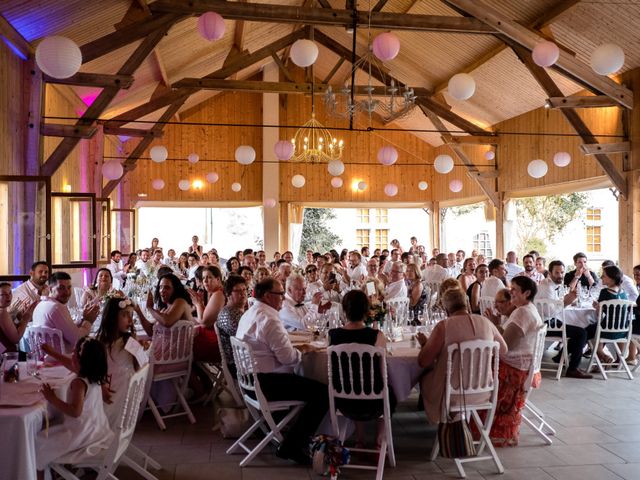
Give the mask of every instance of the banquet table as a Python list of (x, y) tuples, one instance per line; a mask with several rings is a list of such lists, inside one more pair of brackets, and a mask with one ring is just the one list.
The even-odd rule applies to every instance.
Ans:
[(0, 383), (0, 390), (0, 471), (0, 480), (35, 480), (37, 476), (36, 471), (36, 457), (35, 440), (38, 433), (43, 427), (45, 419), (54, 417), (57, 412), (47, 410), (47, 404), (39, 390), (43, 382), (49, 383), (58, 395), (62, 395), (65, 391), (73, 377), (72, 373), (62, 366), (49, 367), (40, 369), (39, 378), (26, 375), (26, 364), (21, 363), (20, 368), (21, 377), (19, 383)]
[(566, 324), (582, 328), (585, 328), (596, 322), (596, 310), (591, 306), (585, 307), (573, 306), (569, 306), (564, 309), (564, 319)]

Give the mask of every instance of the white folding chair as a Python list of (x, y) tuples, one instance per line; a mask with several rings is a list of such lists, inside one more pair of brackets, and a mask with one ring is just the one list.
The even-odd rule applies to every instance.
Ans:
[(228, 360), (226, 356), (217, 323), (214, 326), (218, 341), (221, 357), (221, 367), (225, 382), (225, 388), (231, 395), (237, 407), (243, 405), (242, 395), (239, 389), (236, 379), (234, 379), (228, 367)]
[(386, 303), (390, 310), (400, 323), (402, 325), (406, 324), (409, 317), (409, 297), (397, 297), (386, 300)]
[[(493, 460), (499, 474), (503, 473), (504, 469), (489, 436), (494, 418), (497, 403), (498, 387), (499, 346), (496, 341), (475, 340), (449, 345), (447, 359), (447, 369), (442, 419), (446, 419), (453, 415), (464, 415), (469, 423), (473, 420), (479, 430), (481, 437), (480, 441), (474, 442), (477, 446), (476, 456), (454, 459), (460, 478), (466, 478), (463, 463), (487, 460)], [(437, 436), (431, 454), (431, 461), (435, 460), (439, 452), (439, 442)], [(477, 411), (487, 411), (486, 418), (484, 424)], [(472, 401), (476, 394), (485, 397), (486, 401)], [(467, 406), (461, 404), (463, 393), (468, 400), (464, 402)], [(452, 404), (452, 396), (456, 396), (457, 405)], [(485, 447), (489, 450), (489, 455), (483, 455)], [(459, 368), (462, 368), (462, 380), (461, 385)]]
[[(631, 341), (631, 342), (635, 344), (637, 350), (640, 352), (640, 335), (638, 335), (632, 334)], [(640, 369), (640, 361), (636, 361), (636, 363), (631, 370), (632, 373), (636, 373), (635, 372), (639, 367)], [(640, 319), (635, 319), (635, 315), (633, 321), (640, 321)]]
[[(608, 380), (607, 373), (604, 367), (605, 365), (617, 367), (617, 369), (608, 371), (609, 374), (620, 373), (627, 375), (628, 379), (632, 380), (633, 376), (626, 362), (632, 334), (631, 329), (631, 325), (635, 303), (627, 300), (607, 300), (599, 303), (596, 314), (597, 327), (594, 339), (590, 342), (593, 353), (589, 365), (589, 370), (595, 363), (604, 379)], [(597, 347), (601, 344), (608, 345), (612, 347), (617, 357), (611, 363), (603, 364), (597, 354)], [(621, 334), (625, 337), (613, 339), (606, 337), (613, 334)], [(619, 343), (624, 345), (622, 351), (619, 346)]]
[[(555, 430), (548, 424), (544, 418), (544, 413), (530, 401), (530, 396), (533, 390), (532, 383), (535, 374), (539, 373), (541, 369), (542, 358), (545, 350), (545, 343), (548, 327), (545, 325), (538, 330), (534, 350), (533, 357), (527, 378), (524, 385), (525, 395), (525, 405), (522, 414), (522, 420), (538, 434), (544, 440), (547, 445), (551, 445), (552, 441), (548, 435), (555, 435)], [(528, 418), (527, 414), (532, 415), (533, 419)]]
[(39, 361), (44, 361), (46, 355), (42, 350), (41, 346), (44, 344), (51, 346), (54, 350), (62, 354), (67, 354), (62, 332), (58, 329), (42, 326), (30, 326), (26, 331), (30, 351), (35, 353)]
[[(383, 476), (386, 457), (389, 456), (389, 465), (394, 468), (396, 464), (393, 444), (387, 376), (387, 370), (385, 348), (353, 343), (334, 346), (327, 348), (329, 388), (329, 413), (334, 434), (344, 443), (347, 432), (347, 423), (342, 421), (342, 429), (338, 420), (338, 414), (342, 414), (335, 404), (335, 399), (364, 400), (362, 401), (382, 400), (383, 404), (382, 416), (385, 430), (385, 434), (379, 449), (350, 448), (354, 451), (378, 453), (378, 461), (376, 466), (350, 463), (341, 467), (371, 470), (376, 470), (376, 480), (381, 480)], [(375, 374), (375, 365), (378, 365), (380, 378), (376, 379)], [(381, 380), (380, 390), (375, 392), (376, 382)], [(368, 366), (367, 372), (364, 365)]]
[(179, 416), (186, 414), (191, 424), (197, 422), (184, 396), (184, 392), (190, 376), (193, 353), (193, 323), (186, 320), (180, 320), (170, 328), (164, 327), (157, 323), (154, 326), (151, 349), (150, 362), (152, 366), (151, 383), (170, 380), (174, 388), (178, 401), (182, 405), (183, 411), (162, 415), (153, 398), (149, 394), (148, 403), (158, 425), (162, 430), (166, 430), (164, 419)]
[[(115, 436), (109, 448), (99, 454), (73, 466), (75, 468), (91, 469), (97, 472), (96, 480), (117, 479), (114, 473), (120, 463), (125, 464), (149, 480), (157, 479), (129, 458), (126, 453), (134, 433), (138, 417), (138, 413), (145, 391), (145, 384), (150, 367), (145, 366), (133, 375), (129, 381), (127, 393), (118, 422), (114, 430)], [(51, 464), (50, 468), (67, 480), (80, 480), (64, 464)]]
[[(231, 342), (237, 373), (238, 383), (245, 403), (255, 422), (225, 453), (230, 454), (239, 449), (244, 450), (247, 454), (239, 464), (242, 468), (247, 465), (271, 442), (281, 443), (283, 439), (282, 430), (298, 413), (305, 404), (301, 401), (268, 401), (260, 388), (255, 367), (256, 363), (250, 345), (232, 336)], [(260, 428), (267, 432), (264, 438), (252, 449), (245, 443), (255, 431)], [(273, 417), (273, 412), (288, 412), (277, 424)]]
[(484, 312), (488, 309), (495, 313), (495, 307), (494, 309), (495, 301), (494, 297), (486, 296), (482, 296), (478, 299), (478, 303), (480, 311), (480, 315), (484, 315)]
[[(562, 343), (562, 350), (560, 354), (560, 360), (557, 367), (554, 365), (550, 368), (541, 368), (541, 371), (550, 371), (555, 372), (556, 381), (560, 379), (564, 368), (569, 363), (568, 354), (568, 344), (566, 332), (566, 327), (564, 315), (564, 303), (563, 299), (535, 299), (534, 304), (540, 316), (547, 326), (547, 338), (544, 340), (558, 341)], [(543, 354), (547, 350), (543, 348)], [(548, 364), (550, 362), (543, 362)]]

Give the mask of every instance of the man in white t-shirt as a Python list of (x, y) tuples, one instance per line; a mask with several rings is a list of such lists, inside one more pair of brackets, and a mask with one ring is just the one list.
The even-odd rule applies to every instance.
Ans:
[(447, 266), (447, 254), (441, 253), (436, 256), (436, 264), (426, 267), (423, 272), (423, 281), (430, 283), (440, 283), (451, 276)]
[(383, 271), (384, 275), (389, 275), (391, 268), (393, 263), (399, 261), (401, 253), (400, 253), (399, 249), (395, 248), (393, 248), (390, 253), (390, 256), (384, 266)]
[(504, 265), (506, 270), (506, 280), (510, 280), (516, 275), (524, 270), (524, 269), (517, 264), (517, 257), (516, 252), (512, 251), (508, 251), (506, 258), (506, 264)]
[(43, 261), (38, 261), (32, 264), (30, 271), (30, 278), (12, 291), (12, 301), (8, 311), (14, 311), (16, 305), (20, 302), (27, 305), (40, 301), (40, 297), (45, 296), (49, 294), (49, 288), (47, 283), (50, 273), (49, 265)]
[(490, 276), (486, 279), (482, 288), (482, 296), (495, 297), (498, 291), (508, 286), (506, 279), (507, 272), (503, 261), (499, 259), (493, 259), (488, 266)]
[(355, 250), (349, 253), (349, 265), (345, 273), (345, 279), (346, 283), (353, 287), (357, 288), (361, 287), (367, 275), (366, 267), (362, 263), (362, 258), (359, 252)]

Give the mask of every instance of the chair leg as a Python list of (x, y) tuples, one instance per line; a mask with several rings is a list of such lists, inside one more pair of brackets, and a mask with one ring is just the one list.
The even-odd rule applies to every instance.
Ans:
[(240, 467), (244, 467), (256, 457), (264, 448), (267, 445), (273, 440), (274, 436), (274, 432), (270, 432), (267, 436), (258, 443), (239, 464)]
[(384, 475), (384, 470), (387, 451), (387, 441), (386, 436), (382, 441), (378, 455), (378, 460), (376, 474), (376, 480), (382, 480)]
[(546, 427), (547, 430), (546, 434), (551, 435), (555, 435), (556, 431), (544, 418), (545, 416), (543, 412), (530, 401), (525, 402), (525, 410), (529, 411), (540, 424), (539, 425), (543, 432)]
[(552, 445), (552, 440), (544, 433), (543, 428), (543, 424), (536, 425), (522, 412), (522, 420), (537, 434), (544, 440), (547, 445)]
[(176, 391), (176, 394), (180, 403), (190, 422), (192, 424), (196, 423), (196, 420), (184, 396), (182, 389), (178, 383), (178, 379), (173, 378), (172, 382)]
[(236, 453), (235, 452), (238, 447), (243, 449), (246, 453), (250, 453), (252, 450), (245, 446), (244, 443), (261, 425), (263, 423), (263, 419), (258, 419), (230, 446), (225, 453), (230, 454)]
[(389, 467), (396, 467), (396, 462), (394, 446), (391, 425), (391, 421), (388, 417), (385, 422), (385, 434), (387, 445), (387, 453), (389, 457)]
[(166, 425), (163, 420), (162, 416), (159, 411), (154, 401), (151, 396), (149, 396), (148, 401), (149, 408), (150, 408), (155, 419), (158, 425), (161, 430), (166, 430)]
[(128, 466), (141, 476), (147, 480), (157, 480), (159, 479), (148, 471), (142, 466), (133, 460), (125, 454), (121, 458), (122, 463)]
[(143, 461), (143, 468), (147, 469), (150, 466), (155, 469), (158, 470), (162, 469), (162, 466), (155, 460), (133, 444), (134, 443), (130, 443), (126, 453), (128, 454), (132, 453), (135, 456), (140, 457)]
[(439, 440), (437, 434), (436, 435), (435, 440), (431, 452), (430, 457), (430, 461), (434, 462), (439, 453)]
[(615, 351), (618, 356), (619, 368), (622, 367), (628, 378), (628, 379), (633, 380), (633, 376), (630, 370), (626, 361), (625, 355), (620, 349), (617, 343), (613, 343)]

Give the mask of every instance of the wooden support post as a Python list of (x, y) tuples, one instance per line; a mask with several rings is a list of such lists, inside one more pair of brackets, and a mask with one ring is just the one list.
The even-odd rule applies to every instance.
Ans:
[(503, 192), (498, 193), (499, 198), (499, 202), (495, 207), (495, 225), (496, 245), (495, 258), (499, 258), (504, 259), (505, 257), (504, 227), (504, 216), (505, 210), (504, 205)]
[(431, 248), (440, 248), (440, 228), (441, 230), (440, 221), (440, 202), (434, 201), (432, 205), (431, 216), (431, 227), (430, 231), (431, 243)]

